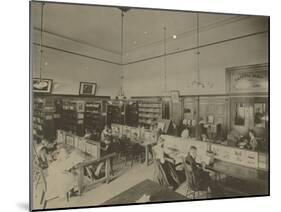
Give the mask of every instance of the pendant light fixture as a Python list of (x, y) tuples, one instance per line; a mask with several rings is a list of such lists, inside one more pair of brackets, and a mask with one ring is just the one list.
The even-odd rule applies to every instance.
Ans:
[(195, 67), (196, 75), (196, 79), (194, 79), (191, 83), (190, 82), (188, 87), (199, 88), (212, 88), (213, 86), (213, 84), (208, 81), (204, 82), (200, 79), (200, 43), (199, 20), (199, 13), (197, 13), (196, 16), (196, 47), (197, 45), (196, 52), (196, 69)]
[(163, 60), (164, 58), (164, 70), (163, 68), (164, 72), (163, 71), (164, 79), (164, 90), (162, 96), (163, 96), (163, 100), (168, 101), (170, 96), (170, 93), (168, 92), (167, 85), (167, 55), (166, 38), (167, 37), (166, 34), (167, 29), (164, 25), (163, 30), (163, 44), (164, 56)]
[[(120, 50), (121, 59), (121, 63), (123, 66), (124, 60), (124, 29), (124, 17), (126, 12), (129, 11), (130, 8), (122, 7), (119, 8), (121, 12), (121, 34), (120, 39), (121, 37), (120, 44), (121, 44), (120, 46), (121, 52)], [(120, 78), (121, 78), (121, 84), (119, 92), (117, 98), (120, 99), (126, 99), (124, 92), (123, 83), (124, 85), (124, 80), (123, 71), (122, 74)]]
[(34, 88), (41, 89), (47, 86), (49, 84), (46, 81), (42, 81), (42, 76), (43, 66), (42, 62), (43, 64), (43, 51), (42, 47), (43, 43), (43, 27), (44, 21), (43, 23), (44, 19), (44, 7), (45, 3), (41, 3), (41, 12), (40, 29), (40, 47), (39, 45), (40, 50), (40, 54), (39, 69), (39, 81), (32, 86), (36, 87)]

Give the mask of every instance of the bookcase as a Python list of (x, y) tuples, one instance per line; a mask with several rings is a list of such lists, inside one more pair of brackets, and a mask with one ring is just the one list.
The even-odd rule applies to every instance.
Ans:
[(66, 131), (80, 136), (84, 135), (84, 117), (85, 103), (84, 101), (72, 100), (63, 100), (62, 103), (61, 113), (60, 124), (61, 129), (62, 129)]
[(125, 124), (129, 126), (136, 127), (138, 126), (138, 102), (136, 101), (128, 101), (127, 103), (126, 101), (125, 112)]
[(162, 118), (162, 102), (156, 101), (149, 101), (139, 100), (138, 103), (138, 123), (143, 126), (147, 129), (149, 129), (151, 125), (157, 123), (157, 120)]
[(110, 124), (114, 124), (112, 123), (119, 124), (124, 124), (125, 114), (125, 106), (123, 101), (116, 101), (114, 102), (108, 103), (106, 108), (107, 116), (107, 123)]
[(52, 99), (50, 99), (43, 97), (34, 97), (33, 102), (33, 115), (32, 119), (33, 127), (33, 139), (44, 138), (50, 141), (51, 142), (55, 139), (56, 135), (56, 131), (54, 127), (54, 117), (53, 117), (55, 110), (54, 103)]
[(104, 102), (101, 100), (97, 100), (95, 101), (86, 101), (85, 104), (84, 123), (84, 127), (91, 130), (97, 132), (95, 133), (100, 134), (102, 131), (104, 127), (105, 123), (105, 117), (103, 116), (104, 108)]

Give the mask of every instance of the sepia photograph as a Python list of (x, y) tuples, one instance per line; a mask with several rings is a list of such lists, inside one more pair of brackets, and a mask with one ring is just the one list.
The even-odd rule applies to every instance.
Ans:
[(269, 196), (269, 149), (270, 145), (269, 134), (269, 61), (269, 16), (245, 14), (212, 13), (208, 11), (188, 11), (70, 3), (29, 1), (30, 23), (30, 140), (30, 209), (34, 211), (43, 210), (112, 206), (219, 199)]

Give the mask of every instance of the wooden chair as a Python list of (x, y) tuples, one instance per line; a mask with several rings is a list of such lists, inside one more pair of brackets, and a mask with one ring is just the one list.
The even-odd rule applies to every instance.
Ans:
[(191, 195), (192, 199), (194, 199), (199, 196), (200, 192), (205, 192), (208, 199), (209, 195), (209, 192), (207, 187), (202, 189), (199, 184), (198, 181), (195, 176), (191, 166), (190, 165), (186, 163), (185, 159), (183, 157), (182, 161), (184, 168), (184, 172), (185, 172), (187, 187), (186, 192), (186, 196), (188, 199)]

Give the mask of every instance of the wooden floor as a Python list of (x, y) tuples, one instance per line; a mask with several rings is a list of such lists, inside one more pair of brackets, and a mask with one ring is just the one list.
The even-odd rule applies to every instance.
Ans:
[[(71, 197), (68, 203), (65, 198), (63, 199), (55, 199), (47, 203), (47, 208), (54, 208), (77, 207), (96, 206), (100, 205), (118, 195), (128, 189), (138, 184), (147, 179), (153, 180), (153, 175), (154, 171), (153, 168), (153, 164), (148, 166), (144, 163), (134, 163), (133, 167), (127, 166), (129, 167), (124, 168), (119, 172), (118, 177), (114, 179), (108, 184), (99, 184), (95, 187), (90, 190), (83, 193), (82, 196)], [(227, 197), (250, 196), (243, 192), (238, 192), (234, 189), (232, 190), (222, 189), (226, 192), (221, 196), (216, 197)], [(184, 195), (186, 194), (186, 184), (184, 183), (177, 188), (175, 192)], [(202, 192), (204, 193), (199, 193), (196, 199), (203, 199), (207, 198), (206, 193)], [(233, 184), (233, 179), (231, 179), (231, 184)], [(234, 187), (238, 188), (237, 186)]]
[(121, 172), (119, 177), (113, 180), (108, 184), (102, 184), (98, 185), (94, 188), (82, 194), (82, 196), (76, 197), (71, 197), (69, 202), (66, 201), (66, 199), (57, 199), (53, 200), (48, 203), (47, 208), (53, 208), (72, 207), (95, 206), (100, 205), (104, 202), (110, 199), (124, 191), (141, 182), (146, 179), (149, 179), (153, 180), (153, 165), (147, 166), (144, 163), (140, 164), (139, 163), (134, 165), (132, 168), (127, 168), (122, 174)]

